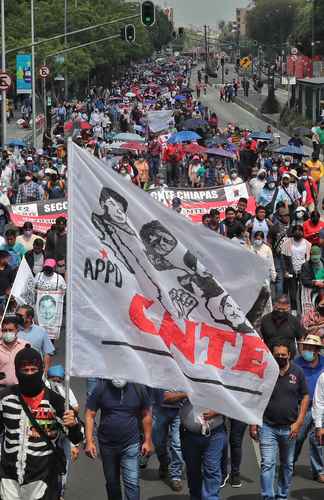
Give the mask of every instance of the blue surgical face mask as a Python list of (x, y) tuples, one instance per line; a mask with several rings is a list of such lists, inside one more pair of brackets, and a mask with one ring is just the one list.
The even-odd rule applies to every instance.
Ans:
[(314, 361), (314, 356), (315, 356), (313, 351), (303, 350), (301, 355), (306, 362), (310, 362)]

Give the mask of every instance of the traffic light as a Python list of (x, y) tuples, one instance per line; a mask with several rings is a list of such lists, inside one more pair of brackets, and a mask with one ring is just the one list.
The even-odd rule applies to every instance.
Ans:
[(122, 28), (121, 29), (121, 39), (125, 41), (130, 44), (134, 42), (135, 42), (136, 36), (136, 32), (135, 27), (133, 24), (129, 24)]
[(184, 36), (184, 29), (183, 27), (179, 27), (178, 32), (180, 38)]
[(240, 58), (237, 58), (236, 61), (236, 65), (237, 67), (240, 66)]
[(154, 25), (156, 20), (155, 17), (155, 6), (153, 2), (151, 1), (147, 0), (142, 2), (141, 7), (141, 20), (143, 25), (147, 27), (150, 27)]
[(225, 61), (224, 57), (221, 57), (220, 64), (221, 62), (221, 66), (224, 66), (225, 65)]

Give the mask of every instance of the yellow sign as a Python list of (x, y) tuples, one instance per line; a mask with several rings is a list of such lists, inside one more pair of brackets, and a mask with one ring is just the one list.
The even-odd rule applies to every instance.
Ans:
[(240, 60), (240, 67), (244, 69), (249, 69), (252, 65), (252, 61), (250, 57), (245, 57)]

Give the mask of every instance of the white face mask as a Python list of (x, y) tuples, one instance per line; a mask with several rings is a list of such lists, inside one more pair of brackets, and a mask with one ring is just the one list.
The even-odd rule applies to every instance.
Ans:
[(272, 190), (273, 189), (275, 188), (275, 183), (269, 183), (268, 186), (268, 188)]
[(118, 378), (113, 378), (111, 382), (112, 382), (113, 386), (119, 389), (123, 389), (126, 386), (127, 382), (126, 380)]
[(254, 240), (254, 244), (256, 247), (260, 247), (263, 243), (263, 241), (261, 240)]
[(7, 344), (11, 343), (15, 341), (17, 336), (16, 332), (10, 331), (4, 331), (2, 335), (2, 340)]

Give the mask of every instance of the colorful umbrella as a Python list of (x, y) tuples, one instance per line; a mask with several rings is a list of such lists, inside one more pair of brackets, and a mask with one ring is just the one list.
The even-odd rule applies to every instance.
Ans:
[(131, 133), (118, 133), (114, 138), (115, 141), (119, 141), (128, 142), (132, 141), (139, 142), (145, 142), (145, 138), (142, 137), (137, 134)]
[(203, 154), (208, 152), (208, 149), (196, 143), (191, 143), (189, 144), (185, 144), (183, 148), (186, 153), (193, 154)]
[(191, 131), (183, 131), (176, 133), (171, 136), (168, 141), (168, 143), (174, 144), (184, 142), (189, 142), (196, 141), (202, 138), (201, 137), (201, 136), (195, 132)]
[(122, 143), (120, 146), (121, 149), (125, 149), (132, 150), (140, 152), (142, 152), (146, 151), (147, 147), (145, 144), (137, 142), (132, 141), (128, 141), (130, 142)]
[(234, 159), (236, 158), (235, 154), (232, 153), (221, 148), (211, 148), (213, 149), (208, 149), (206, 153), (208, 155), (218, 156), (226, 158)]
[(292, 155), (301, 156), (306, 156), (303, 148), (301, 147), (297, 147), (292, 145), (288, 145), (286, 146), (282, 146), (274, 151), (275, 152), (280, 154), (283, 155), (294, 156)]

